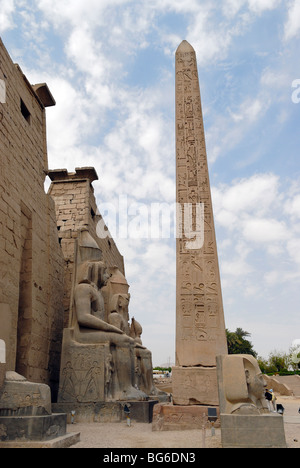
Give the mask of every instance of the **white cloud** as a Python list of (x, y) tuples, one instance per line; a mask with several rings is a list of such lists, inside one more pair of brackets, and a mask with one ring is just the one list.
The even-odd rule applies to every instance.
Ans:
[(215, 209), (215, 214), (218, 224), (228, 229), (237, 231), (242, 234), (244, 239), (255, 242), (265, 242), (286, 240), (289, 236), (289, 232), (285, 224), (277, 219), (281, 215), (282, 205), (284, 202), (284, 196), (280, 191), (279, 177), (273, 174), (259, 174), (246, 179), (234, 181), (232, 185), (225, 185), (217, 187), (213, 187), (213, 197)]
[(226, 0), (222, 2), (222, 6), (223, 14), (227, 17), (231, 18), (235, 16), (243, 7), (246, 2), (246, 0)]
[(269, 88), (273, 88), (277, 90), (277, 92), (288, 86), (290, 86), (290, 77), (286, 70), (281, 68), (278, 72), (278, 70), (273, 70), (270, 68), (266, 68), (265, 70), (264, 68), (261, 78), (261, 84)]
[(291, 257), (295, 263), (296, 262), (300, 267), (300, 241), (299, 237), (291, 239), (290, 239), (287, 245), (287, 248), (290, 255), (290, 259)]
[(279, 6), (282, 0), (226, 0), (222, 2), (223, 6), (224, 15), (231, 17), (235, 16), (239, 12), (246, 6), (248, 6), (248, 8), (253, 14), (259, 15), (266, 11), (274, 10)]
[[(295, 222), (295, 216), (298, 216), (299, 196), (296, 190), (282, 183), (279, 177), (274, 174), (258, 174), (251, 177), (234, 181), (230, 184), (213, 187), (213, 199), (216, 224), (218, 235), (222, 277), (230, 301), (235, 301), (229, 297), (236, 290), (237, 284), (243, 284), (242, 293), (245, 297), (249, 292), (257, 290), (255, 297), (259, 294), (260, 287), (264, 284), (266, 289), (272, 288), (280, 280), (281, 284), (298, 285), (300, 273), (300, 261), (299, 226)], [(236, 278), (233, 284), (230, 278)], [(287, 200), (295, 202), (287, 204)]]
[(15, 1), (13, 0), (1, 0), (0, 11), (0, 34), (2, 34), (7, 30), (14, 28), (15, 26), (12, 16), (14, 12), (15, 8)]
[[(228, 106), (226, 110), (215, 116), (213, 124), (207, 131), (206, 136), (208, 150), (208, 155), (211, 162), (215, 162), (224, 152), (224, 147), (227, 153), (234, 149), (259, 122), (262, 122), (271, 106), (274, 102), (273, 96), (263, 83), (254, 96), (249, 93), (241, 102), (234, 100), (232, 106)], [(239, 164), (246, 164), (246, 160), (241, 160)]]
[(67, 55), (75, 62), (78, 71), (86, 73), (87, 75), (91, 75), (96, 79), (103, 79), (109, 71), (111, 64), (103, 56), (101, 48), (101, 43), (98, 43), (93, 37), (89, 29), (81, 26), (75, 28), (70, 35), (66, 44), (65, 48)]
[(237, 114), (232, 113), (232, 117), (235, 122), (243, 121), (245, 118), (248, 122), (252, 123), (256, 121), (261, 114), (265, 110), (267, 106), (265, 104), (262, 100), (258, 98), (254, 100), (250, 98), (247, 98), (241, 105), (239, 110)]
[(192, 44), (196, 51), (197, 55), (198, 64), (200, 67), (212, 60), (226, 56), (234, 35), (235, 35), (228, 24), (219, 23), (217, 28), (214, 21), (213, 10), (210, 3), (209, 3), (198, 8), (198, 11), (193, 16), (188, 31), (187, 40)]
[(229, 261), (226, 261), (226, 260), (222, 262), (222, 273), (224, 276), (237, 277), (237, 278), (246, 277), (249, 273), (253, 271), (253, 267), (250, 266), (245, 260), (240, 258), (239, 258), (234, 259)]
[(272, 10), (276, 8), (280, 5), (281, 1), (282, 0), (248, 0), (249, 8), (251, 10), (257, 14), (261, 14), (263, 12), (267, 10)]
[(289, 237), (289, 233), (286, 226), (283, 222), (274, 219), (250, 218), (252, 219), (245, 220), (243, 224), (243, 234), (245, 239), (253, 242), (258, 243), (269, 244), (269, 243), (287, 240)]
[(264, 276), (264, 278), (267, 284), (272, 286), (278, 283), (280, 283), (282, 276), (281, 272), (277, 271), (270, 271), (272, 272), (267, 272)]
[[(89, 101), (84, 94), (71, 85), (69, 81), (59, 77), (49, 77), (48, 82), (57, 102), (56, 106), (48, 111), (47, 115), (48, 131), (49, 139), (48, 137), (49, 152), (56, 163), (60, 158), (65, 157), (69, 158), (68, 163), (68, 168), (70, 168), (70, 161), (73, 165), (72, 157), (68, 152), (77, 148), (84, 143), (84, 139), (92, 130), (93, 123), (92, 112)], [(83, 148), (80, 149), (81, 156), (83, 159)]]
[(300, 194), (298, 194), (293, 197), (294, 198), (289, 199), (285, 205), (285, 210), (294, 220), (296, 219), (300, 219)]
[(120, 4), (128, 3), (128, 0), (101, 0), (101, 3), (97, 0), (88, 0), (84, 1), (80, 0), (65, 0), (62, 2), (59, 0), (37, 0), (37, 5), (40, 10), (43, 11), (50, 21), (53, 22), (56, 27), (60, 27), (64, 25), (69, 25), (76, 26), (80, 24), (86, 25), (89, 24), (91, 28), (95, 25), (103, 22), (103, 11), (109, 6), (114, 7)]
[(285, 25), (284, 31), (286, 40), (290, 40), (299, 35), (300, 29), (300, 4), (299, 0), (293, 0), (293, 1), (289, 3), (288, 16), (288, 18)]
[(227, 212), (232, 221), (239, 221), (241, 214), (254, 215), (262, 215), (268, 212), (270, 208), (274, 208), (280, 198), (279, 191), (279, 177), (273, 174), (258, 174), (251, 177), (235, 181), (230, 187), (226, 185), (217, 187), (213, 187), (213, 197), (216, 208), (216, 215), (219, 223), (227, 224), (225, 218)]

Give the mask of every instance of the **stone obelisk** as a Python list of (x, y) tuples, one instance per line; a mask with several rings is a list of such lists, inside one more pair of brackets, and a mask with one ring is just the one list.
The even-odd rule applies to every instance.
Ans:
[(176, 317), (176, 366), (173, 370), (173, 401), (175, 405), (218, 405), (218, 399), (216, 363), (216, 355), (227, 354), (227, 345), (218, 259), (208, 167), (196, 55), (194, 49), (187, 41), (183, 41), (178, 48), (176, 54), (176, 158), (177, 212), (177, 252)]

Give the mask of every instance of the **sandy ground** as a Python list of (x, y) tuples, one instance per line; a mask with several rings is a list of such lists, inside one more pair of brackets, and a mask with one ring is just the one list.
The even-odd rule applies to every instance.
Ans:
[[(92, 423), (94, 424), (76, 424), (68, 426), (68, 432), (81, 432), (81, 441), (70, 448), (179, 448), (221, 448), (221, 433), (220, 429), (215, 429), (215, 434), (213, 437), (210, 430), (206, 430), (205, 443), (202, 430), (181, 431), (175, 432), (152, 432), (152, 425), (148, 424), (132, 422), (129, 428), (125, 422), (120, 423), (106, 424)], [(277, 396), (277, 403), (281, 403), (285, 407), (284, 418), (286, 438), (288, 448), (300, 448), (300, 415), (298, 411), (300, 407), (300, 398)]]

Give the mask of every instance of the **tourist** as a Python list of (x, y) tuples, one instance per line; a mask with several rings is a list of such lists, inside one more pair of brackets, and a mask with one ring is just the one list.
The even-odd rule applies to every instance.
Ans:
[(273, 408), (273, 412), (276, 412), (276, 402), (277, 398), (276, 398), (275, 394), (271, 388), (270, 391), (270, 392), (272, 396), (272, 400), (271, 400)]
[(272, 393), (270, 393), (270, 392), (267, 388), (265, 391), (265, 397), (267, 401), (268, 407), (270, 412), (272, 411), (271, 409)]

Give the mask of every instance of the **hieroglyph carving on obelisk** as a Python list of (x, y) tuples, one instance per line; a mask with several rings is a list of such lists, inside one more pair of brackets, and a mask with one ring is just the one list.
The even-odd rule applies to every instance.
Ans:
[(208, 167), (201, 101), (195, 50), (187, 41), (183, 41), (178, 48), (176, 54), (176, 141), (177, 203), (179, 207), (177, 221), (177, 232), (182, 234), (177, 237), (177, 271), (176, 326), (176, 366), (191, 367), (216, 367), (216, 354), (227, 354), (227, 346), (218, 260)]

